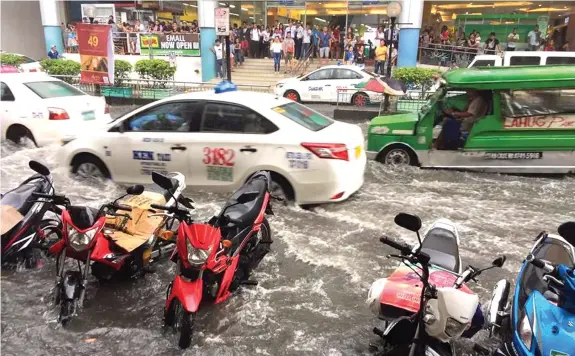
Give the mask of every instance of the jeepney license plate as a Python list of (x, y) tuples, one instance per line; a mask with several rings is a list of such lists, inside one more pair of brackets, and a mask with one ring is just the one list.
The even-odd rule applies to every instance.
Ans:
[(490, 160), (520, 160), (539, 159), (543, 159), (543, 152), (486, 152), (483, 158)]
[(83, 120), (86, 121), (95, 120), (95, 115), (94, 111), (87, 111), (82, 113)]

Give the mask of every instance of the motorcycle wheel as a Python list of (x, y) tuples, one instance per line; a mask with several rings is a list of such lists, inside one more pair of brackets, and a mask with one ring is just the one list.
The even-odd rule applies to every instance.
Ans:
[(63, 326), (66, 326), (67, 324), (71, 319), (73, 315), (74, 311), (74, 306), (75, 300), (64, 299), (60, 301), (60, 311), (59, 320)]
[(250, 265), (250, 271), (258, 267), (263, 259), (271, 250), (272, 237), (270, 225), (266, 217), (262, 222), (261, 229), (258, 233), (262, 235), (260, 235), (260, 242), (256, 247), (253, 252), (252, 259)]
[(189, 347), (191, 343), (193, 333), (193, 329), (195, 318), (195, 313), (191, 313), (186, 311), (181, 303), (178, 299), (174, 299), (171, 307), (173, 311), (173, 322), (172, 326), (174, 330), (179, 333), (179, 340), (178, 344), (180, 348), (185, 349)]

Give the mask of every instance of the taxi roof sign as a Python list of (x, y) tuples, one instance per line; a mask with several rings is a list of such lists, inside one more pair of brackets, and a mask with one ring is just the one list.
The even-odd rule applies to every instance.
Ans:
[(216, 85), (214, 89), (216, 94), (221, 93), (228, 92), (237, 91), (237, 86), (230, 81), (224, 80), (223, 81)]

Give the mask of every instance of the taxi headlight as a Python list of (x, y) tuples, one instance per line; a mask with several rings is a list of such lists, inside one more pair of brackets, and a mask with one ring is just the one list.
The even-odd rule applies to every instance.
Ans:
[(281, 88), (285, 85), (282, 83), (278, 83), (277, 85), (276, 83), (276, 88)]
[(75, 250), (79, 252), (87, 248), (92, 241), (94, 237), (98, 231), (98, 227), (84, 232), (80, 232), (71, 226), (67, 226), (68, 239), (69, 245)]
[(204, 265), (212, 250), (213, 246), (208, 249), (209, 250), (200, 249), (193, 247), (190, 241), (186, 238), (187, 259), (189, 263), (193, 266), (200, 266)]
[(462, 334), (465, 330), (467, 326), (467, 323), (461, 323), (458, 321), (452, 318), (448, 318), (446, 322), (445, 331), (445, 332), (448, 336), (453, 337)]

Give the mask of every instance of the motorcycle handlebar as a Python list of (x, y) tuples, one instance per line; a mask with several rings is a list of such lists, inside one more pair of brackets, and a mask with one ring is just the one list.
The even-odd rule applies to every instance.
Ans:
[(550, 264), (543, 260), (536, 258), (532, 258), (530, 261), (530, 263), (534, 265), (536, 267), (544, 270), (545, 272), (550, 273), (554, 272), (555, 271), (555, 267), (551, 264)]
[(37, 192), (33, 192), (32, 195), (33, 196), (39, 198), (48, 198), (52, 199), (56, 196), (51, 194), (46, 194)]
[(116, 210), (131, 211), (132, 211), (132, 208), (129, 206), (118, 204), (114, 204), (113, 208)]
[(401, 251), (402, 254), (407, 255), (411, 253), (412, 251), (412, 247), (404, 243), (400, 243), (396, 241), (391, 238), (385, 236), (379, 239), (381, 240), (379, 241), (397, 250)]
[(171, 209), (172, 208), (164, 205), (155, 204), (151, 204), (150, 207), (154, 209), (164, 210), (166, 211), (170, 211)]

